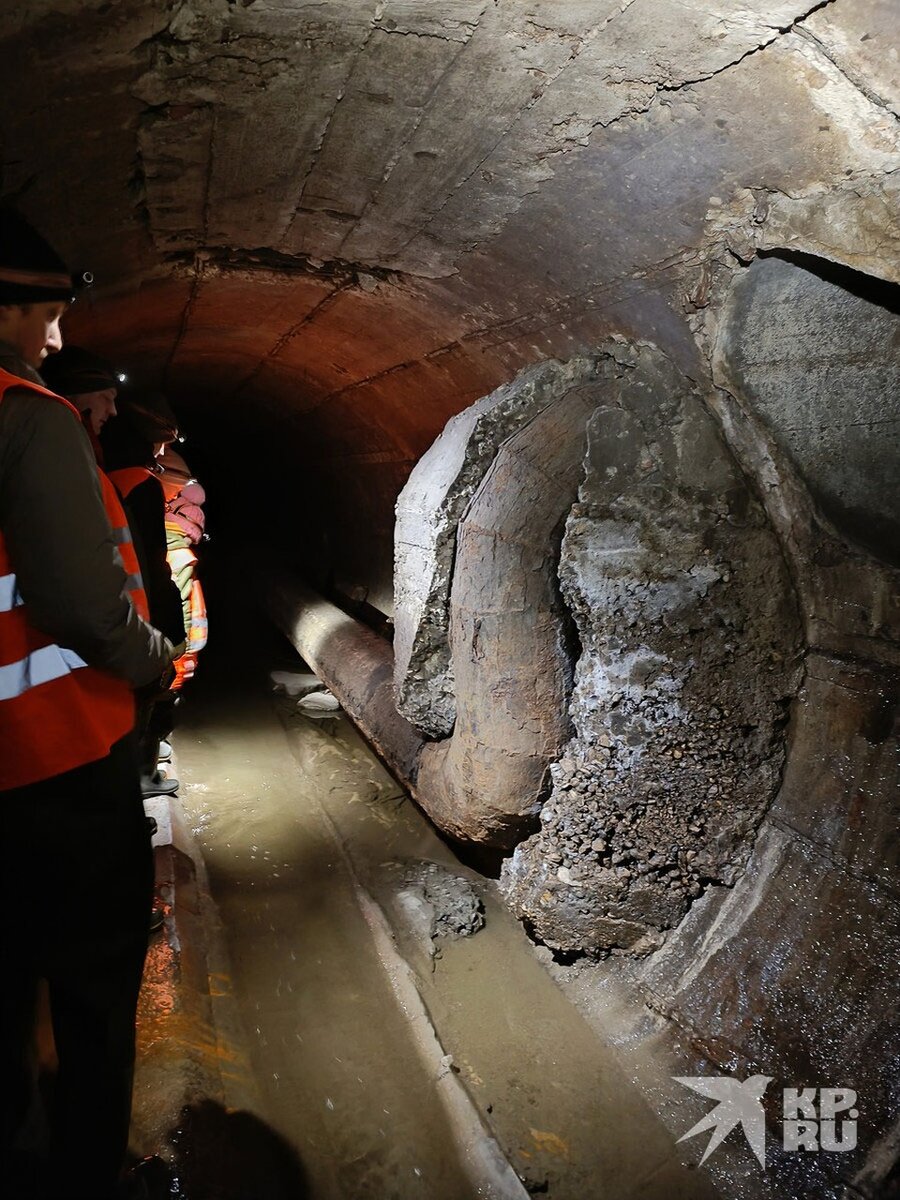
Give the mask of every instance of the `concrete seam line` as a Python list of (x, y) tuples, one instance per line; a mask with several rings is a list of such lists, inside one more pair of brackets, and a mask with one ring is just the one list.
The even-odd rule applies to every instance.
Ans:
[(477, 1108), (456, 1076), (442, 1061), (445, 1052), (418, 988), (412, 968), (398, 950), (391, 929), (383, 911), (356, 878), (353, 871), (353, 885), (360, 908), (372, 934), (376, 950), (399, 1005), (407, 1016), (413, 1040), (421, 1061), (434, 1078), (439, 1098), (446, 1114), (460, 1154), (462, 1165), (479, 1195), (495, 1200), (528, 1200), (529, 1194), (496, 1140), (483, 1123)]

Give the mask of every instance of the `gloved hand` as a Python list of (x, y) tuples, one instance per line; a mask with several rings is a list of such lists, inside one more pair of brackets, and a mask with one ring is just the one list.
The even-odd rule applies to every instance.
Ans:
[[(142, 703), (153, 702), (167, 698), (177, 673), (173, 660), (161, 675), (150, 683), (135, 691), (135, 695), (138, 701)], [(177, 646), (174, 651), (177, 652)]]

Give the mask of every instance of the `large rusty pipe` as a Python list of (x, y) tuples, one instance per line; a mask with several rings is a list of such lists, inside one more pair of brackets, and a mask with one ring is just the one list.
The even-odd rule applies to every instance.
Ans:
[(295, 577), (274, 573), (268, 577), (265, 601), (269, 614), (315, 673), (330, 689), (400, 782), (414, 793), (423, 739), (416, 729), (396, 711), (393, 692), (393, 649), (390, 643), (319, 595)]

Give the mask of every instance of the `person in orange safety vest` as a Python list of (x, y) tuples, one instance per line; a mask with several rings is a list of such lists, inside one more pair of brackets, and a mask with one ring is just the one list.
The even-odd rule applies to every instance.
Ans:
[[(174, 642), (184, 643), (187, 638), (180, 594), (167, 559), (165, 496), (155, 454), (156, 444), (144, 427), (131, 396), (127, 393), (119, 402), (119, 415), (105, 426), (101, 439), (106, 468), (123, 501), (137, 545), (150, 606), (152, 622)], [(142, 791), (145, 796), (174, 794), (179, 785), (177, 779), (162, 776), (158, 768), (159, 739), (155, 713), (174, 677), (174, 670), (167, 678), (138, 697), (138, 720)]]
[[(141, 581), (122, 506), (98, 468), (77, 411), (45, 386), (39, 371), (45, 357), (61, 348), (60, 320), (73, 296), (73, 277), (51, 246), (16, 212), (0, 209), (0, 793), (6, 846), (4, 885), (16, 908), (0, 926), (4, 982), (0, 995), (0, 1089), (3, 1101), (0, 1170), (8, 1194), (24, 1195), (43, 1161), (45, 1195), (113, 1200), (124, 1157), (130, 1116), (136, 1006), (147, 943), (153, 869), (133, 743), (134, 689), (162, 675), (175, 655), (173, 644), (147, 622)], [(47, 980), (58, 1062), (48, 1148), (28, 1142), (37, 1095), (33, 1047), (37, 986)], [(91, 886), (90, 923), (72, 921), (85, 884)]]
[(185, 460), (168, 445), (160, 456), (161, 478), (166, 500), (166, 528), (169, 564), (182, 598), (187, 636), (187, 651), (176, 663), (176, 677), (172, 689), (178, 691), (195, 673), (198, 654), (206, 646), (208, 635), (207, 611), (202, 586), (197, 576), (198, 556), (194, 548), (204, 539), (205, 518), (202, 506), (206, 498), (202, 485), (192, 477)]

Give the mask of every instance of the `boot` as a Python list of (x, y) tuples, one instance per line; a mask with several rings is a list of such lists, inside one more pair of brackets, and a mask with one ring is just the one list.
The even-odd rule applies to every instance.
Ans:
[(155, 796), (170, 796), (176, 794), (180, 785), (178, 779), (167, 779), (157, 770), (151, 775), (142, 775), (141, 780), (142, 798), (149, 798)]

